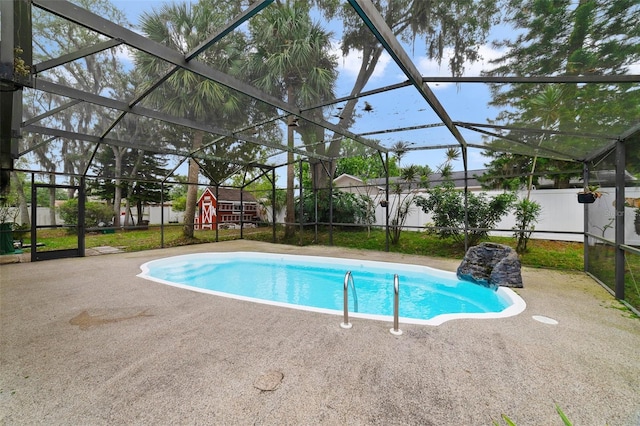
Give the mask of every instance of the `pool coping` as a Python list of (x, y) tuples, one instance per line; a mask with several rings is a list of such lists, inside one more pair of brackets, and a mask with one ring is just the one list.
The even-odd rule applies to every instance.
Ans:
[[(374, 261), (363, 259), (350, 259), (322, 256), (313, 256), (293, 254), (271, 253), (240, 251), (233, 251), (222, 254), (214, 252), (202, 252), (166, 257), (153, 260), (140, 265), (141, 272), (137, 276), (147, 280), (187, 290), (223, 297), (255, 303), (332, 315), (344, 316), (344, 312), (340, 309), (331, 309), (269, 300), (214, 290), (183, 284), (152, 276), (150, 272), (150, 265), (168, 260), (176, 260), (207, 256), (223, 256), (228, 255), (232, 260), (243, 256), (260, 259), (270, 259), (277, 258), (281, 260), (285, 257), (303, 261), (313, 264), (327, 264), (353, 266), (354, 261), (373, 267), (381, 265), (391, 269), (402, 269), (417, 272), (428, 271), (436, 276), (457, 280), (457, 276), (453, 272), (418, 264)], [(440, 314), (428, 319), (422, 319), (399, 316), (400, 323), (434, 326), (439, 326), (448, 321), (464, 319), (494, 319), (505, 318), (521, 314), (526, 308), (526, 301), (510, 288), (501, 286), (496, 289), (496, 293), (504, 300), (508, 302), (509, 306), (499, 312), (469, 313), (452, 313)], [(349, 311), (348, 315), (352, 317), (378, 321), (394, 322), (394, 315), (382, 315)]]

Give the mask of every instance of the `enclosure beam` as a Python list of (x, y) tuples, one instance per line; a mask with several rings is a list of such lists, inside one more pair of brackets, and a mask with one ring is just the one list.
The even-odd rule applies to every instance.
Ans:
[(491, 83), (495, 84), (502, 83), (508, 84), (519, 83), (537, 84), (544, 83), (617, 83), (640, 82), (640, 75), (585, 75), (573, 76), (569, 75), (557, 76), (528, 76), (524, 77), (514, 76), (491, 76), (467, 77), (423, 76), (421, 81), (436, 83)]
[(379, 88), (361, 92), (351, 95), (333, 99), (317, 104), (306, 106), (300, 110), (306, 111), (324, 107), (351, 100), (361, 98), (394, 90), (406, 87), (412, 84), (408, 81), (397, 83), (392, 85), (384, 86)]
[(49, 135), (62, 138), (81, 140), (86, 142), (99, 144), (103, 143), (126, 148), (144, 150), (150, 152), (169, 155), (174, 155), (187, 158), (195, 158), (206, 159), (214, 161), (225, 162), (245, 166), (255, 166), (256, 162), (233, 162), (228, 159), (204, 154), (196, 156), (188, 152), (158, 148), (151, 146), (142, 146), (130, 142), (109, 138), (102, 139), (99, 136), (84, 134), (57, 129), (45, 128), (33, 125), (25, 127), (25, 131), (29, 131), (35, 133)]
[(462, 126), (471, 130), (475, 130), (476, 127), (485, 128), (504, 130), (519, 131), (533, 133), (537, 133), (545, 135), (557, 135), (574, 136), (587, 138), (591, 138), (615, 141), (618, 140), (618, 137), (592, 133), (560, 131), (558, 130), (538, 129), (505, 125), (497, 125), (477, 123), (461, 122), (454, 122), (457, 126)]
[(333, 198), (333, 187), (334, 189), (333, 180), (333, 176), (331, 172), (329, 174), (329, 246), (333, 246), (333, 205), (334, 207)]
[(384, 205), (385, 219), (385, 251), (389, 253), (389, 194), (389, 169), (388, 165), (389, 159), (389, 154), (385, 153), (384, 159), (379, 151), (378, 154), (382, 163), (385, 174), (385, 201)]
[(446, 111), (427, 84), (422, 81), (422, 77), (414, 63), (411, 60), (383, 18), (370, 0), (349, 0), (350, 4), (400, 68), (442, 121), (462, 147), (466, 147), (466, 142), (461, 134), (454, 124)]
[(59, 57), (38, 63), (33, 65), (33, 70), (36, 75), (47, 70), (76, 60), (114, 47), (122, 44), (122, 41), (114, 39), (98, 43), (92, 46), (80, 49), (74, 52), (63, 55)]
[[(218, 227), (219, 222), (218, 218), (219, 214), (219, 207), (216, 205), (216, 227), (215, 242), (219, 242), (219, 225)], [(219, 194), (219, 184), (217, 181), (215, 187), (215, 192), (216, 202), (220, 199)]]
[[(13, 0), (0, 1), (0, 135), (0, 193), (9, 192), (11, 171), (14, 170), (14, 161), (17, 157), (19, 132), (19, 123), (22, 113), (22, 84), (18, 81), (23, 79), (15, 69), (15, 47), (25, 47), (24, 57), (26, 65), (30, 64), (31, 52), (30, 27), (27, 38), (25, 31), (21, 31), (20, 27), (25, 17), (26, 9), (25, 5)], [(27, 41), (28, 38), (28, 47), (20, 44)]]
[[(273, 2), (273, 0), (265, 0), (261, 2), (257, 2), (252, 5), (228, 25), (220, 30), (218, 33), (212, 35), (185, 56), (185, 61), (190, 61), (204, 51), (242, 24), (248, 19), (253, 16), (265, 7)], [(136, 105), (140, 102), (174, 74), (180, 67), (176, 66), (167, 72), (146, 90), (141, 94), (129, 102), (129, 106), (132, 107)], [(102, 136), (106, 137), (109, 132), (123, 119), (127, 112), (123, 111), (112, 123), (105, 131)]]
[(465, 254), (469, 248), (468, 243), (469, 245), (469, 212), (468, 197), (469, 193), (468, 188), (468, 175), (467, 146), (462, 147), (463, 155), (464, 179), (464, 240)]
[(78, 104), (84, 101), (80, 99), (75, 99), (62, 105), (30, 119), (26, 120), (22, 122), (22, 126), (30, 125), (50, 116), (54, 115), (71, 107)]
[[(508, 152), (514, 154), (519, 154), (529, 156), (531, 156), (531, 150), (517, 149), (526, 146), (523, 142), (517, 142), (517, 146), (510, 146), (507, 150), (503, 147), (496, 147), (489, 145), (485, 145), (470, 143), (468, 144), (468, 148), (474, 148), (478, 149), (491, 151), (496, 152)], [(582, 163), (582, 160), (568, 157), (565, 155), (560, 156), (556, 155), (547, 154), (543, 156), (546, 158), (555, 159), (571, 162), (578, 162)]]
[(36, 251), (37, 247), (37, 227), (36, 229), (37, 221), (37, 188), (35, 178), (35, 173), (31, 173), (31, 204), (30, 208), (31, 212), (31, 225), (30, 238), (32, 243), (30, 248), (30, 252), (31, 260), (35, 260), (37, 255)]
[(164, 180), (160, 182), (161, 186), (160, 197), (161, 215), (160, 226), (161, 244), (161, 248), (164, 248), (164, 222), (165, 224), (164, 215), (164, 184)]
[(63, 138), (79, 140), (91, 143), (107, 143), (111, 145), (134, 149), (139, 149), (161, 154), (184, 156), (188, 156), (188, 152), (182, 152), (175, 150), (140, 145), (136, 143), (109, 138), (101, 139), (99, 136), (84, 134), (57, 129), (42, 127), (40, 126), (30, 125), (24, 127), (24, 131)]
[(78, 222), (77, 227), (78, 231), (78, 256), (85, 257), (86, 237), (85, 221), (86, 213), (85, 203), (86, 201), (86, 181), (84, 176), (82, 176), (79, 181), (78, 196)]
[[(589, 237), (588, 235), (590, 231), (589, 226), (589, 204), (585, 203), (583, 206), (583, 248), (584, 270), (585, 272), (589, 273)], [(586, 189), (589, 182), (589, 170), (588, 163), (584, 161), (583, 166), (583, 182)]]
[(625, 244), (625, 175), (626, 169), (625, 146), (624, 141), (620, 140), (616, 143), (616, 157), (615, 155), (616, 167), (615, 172), (616, 188), (615, 209), (616, 213), (615, 230), (615, 297), (623, 301), (625, 297), (625, 253), (621, 246)]
[[(227, 130), (185, 118), (180, 118), (172, 116), (168, 114), (138, 106), (131, 107), (125, 102), (85, 92), (69, 87), (46, 81), (39, 81), (37, 87), (40, 90), (58, 95), (81, 100), (104, 107), (129, 112), (133, 114), (173, 124), (204, 131), (212, 134), (216, 134), (283, 151), (288, 151), (290, 147), (274, 142), (262, 141), (250, 136), (234, 133)], [(300, 155), (316, 158), (328, 159), (330, 158), (303, 150), (293, 147), (292, 151)], [(137, 149), (149, 149), (147, 145), (139, 145)]]
[(299, 160), (299, 174), (300, 178), (299, 195), (299, 245), (301, 246), (303, 245), (304, 223), (303, 224), (304, 216), (304, 206), (303, 195), (304, 197), (302, 180), (303, 172), (303, 162), (301, 157)]
[(164, 45), (148, 39), (142, 35), (112, 22), (87, 10), (67, 1), (59, 0), (31, 0), (34, 5), (46, 11), (111, 38), (122, 40), (126, 45), (166, 61), (172, 64), (230, 88), (279, 109), (300, 117), (312, 123), (346, 137), (376, 149), (385, 151), (387, 149), (373, 142), (359, 137), (355, 134), (341, 127), (324, 120), (305, 113), (299, 108), (291, 105), (235, 78), (195, 60), (187, 62), (184, 55)]
[(260, 1), (256, 1), (252, 4), (237, 17), (224, 28), (217, 33), (211, 36), (194, 49), (185, 57), (186, 61), (189, 61), (197, 56), (236, 29), (245, 22), (254, 16), (266, 7), (270, 5), (275, 0), (264, 0)]
[[(461, 126), (471, 130), (483, 134), (508, 141), (516, 143), (520, 145), (528, 147), (529, 149), (535, 149), (529, 146), (527, 143), (515, 138), (497, 133), (479, 129), (469, 126)], [(567, 161), (582, 161), (583, 159), (576, 158), (570, 156), (566, 153), (561, 152), (547, 148), (543, 148), (538, 146), (534, 148), (538, 151), (543, 151), (549, 155), (550, 159), (551, 158), (561, 159)], [(488, 147), (484, 147), (485, 149), (489, 149)], [(548, 154), (553, 154), (552, 156)]]
[[(444, 123), (434, 123), (432, 124), (428, 124), (412, 126), (397, 128), (381, 130), (372, 131), (358, 134), (361, 136), (376, 135), (381, 134), (394, 133), (398, 132), (416, 130), (420, 130), (430, 128), (440, 127), (444, 126)], [(406, 148), (402, 151), (407, 151), (410, 149)]]
[(275, 245), (276, 241), (276, 233), (277, 213), (276, 206), (277, 208), (276, 197), (276, 172), (274, 167), (271, 172), (271, 186), (272, 184), (271, 192), (272, 198), (271, 202), (272, 216), (272, 241)]
[[(127, 110), (136, 115), (137, 115), (195, 129), (204, 131), (208, 133), (215, 134), (283, 151), (287, 151), (290, 149), (297, 154), (309, 157), (327, 159), (328, 157), (295, 148), (273, 142), (259, 140), (251, 136), (236, 133), (220, 128), (185, 118), (179, 118), (160, 112), (138, 106), (130, 107), (124, 102), (119, 101), (97, 95), (91, 94), (74, 89), (49, 82), (43, 82), (38, 86), (44, 86), (43, 90), (52, 93), (54, 93), (69, 97), (82, 99), (98, 105), (123, 111)], [(192, 155), (201, 149), (191, 152)], [(145, 146), (141, 146), (140, 149), (145, 149)]]

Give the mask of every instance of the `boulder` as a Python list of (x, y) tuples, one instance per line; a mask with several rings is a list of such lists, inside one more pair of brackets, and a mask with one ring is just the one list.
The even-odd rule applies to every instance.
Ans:
[(522, 288), (521, 263), (518, 255), (510, 246), (488, 242), (469, 248), (457, 270), (457, 275), (459, 279), (469, 281), (495, 289), (499, 286)]

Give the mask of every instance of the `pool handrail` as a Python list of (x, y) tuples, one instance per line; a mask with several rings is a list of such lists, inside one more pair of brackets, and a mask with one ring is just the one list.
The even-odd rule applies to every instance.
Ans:
[(399, 328), (399, 279), (398, 274), (394, 274), (394, 325), (392, 329), (390, 329), (391, 334), (396, 335), (401, 335), (402, 331)]
[(352, 324), (349, 323), (348, 312), (348, 288), (350, 283), (351, 285), (353, 298), (354, 300), (354, 312), (358, 312), (358, 306), (357, 295), (353, 278), (351, 271), (347, 271), (345, 275), (343, 289), (343, 297), (344, 317), (344, 321), (339, 325), (343, 328), (348, 329), (352, 327)]

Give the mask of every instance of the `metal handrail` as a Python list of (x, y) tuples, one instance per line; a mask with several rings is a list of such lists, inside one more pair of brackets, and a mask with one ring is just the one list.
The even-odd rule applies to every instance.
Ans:
[(399, 279), (398, 274), (394, 274), (394, 327), (389, 331), (395, 335), (401, 335), (402, 331), (399, 328)]
[(348, 314), (348, 292), (349, 282), (351, 285), (354, 302), (354, 312), (358, 312), (358, 306), (357, 295), (351, 271), (347, 271), (345, 275), (343, 289), (343, 298), (344, 320), (342, 324), (341, 322), (341, 327), (347, 329), (352, 327), (352, 324), (349, 323)]
[(358, 299), (354, 281), (353, 277), (350, 271), (349, 272), (349, 281), (351, 285), (352, 294), (353, 298), (353, 310), (354, 312), (358, 312), (359, 308), (358, 307)]

